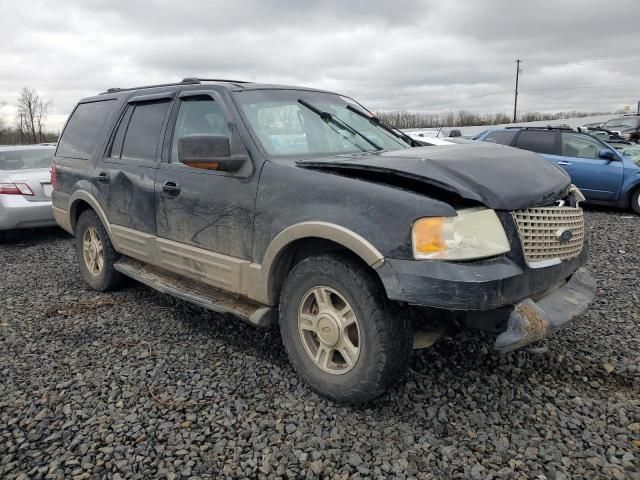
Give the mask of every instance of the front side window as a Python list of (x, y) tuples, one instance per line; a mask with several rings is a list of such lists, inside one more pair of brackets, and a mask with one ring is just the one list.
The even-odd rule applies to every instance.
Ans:
[(103, 127), (116, 102), (112, 100), (78, 104), (66, 126), (59, 142), (56, 155), (62, 157), (84, 159), (88, 159)]
[(6, 171), (48, 168), (51, 166), (54, 150), (53, 148), (43, 148), (39, 149), (24, 149), (4, 151), (0, 151), (0, 170)]
[[(300, 156), (322, 156), (410, 148), (407, 143), (375, 123), (348, 109), (348, 104), (362, 112), (363, 108), (348, 98), (333, 94), (295, 90), (255, 90), (234, 93), (234, 98), (248, 124), (268, 155), (277, 157)], [(322, 116), (299, 101), (301, 100), (317, 110), (333, 115), (334, 121)]]
[(535, 130), (522, 130), (518, 138), (515, 147), (543, 154), (555, 154), (556, 152), (555, 144), (556, 134), (554, 131)]
[(229, 129), (228, 124), (219, 106), (211, 97), (203, 95), (185, 98), (181, 101), (173, 137), (171, 156), (172, 163), (178, 163), (178, 142), (181, 137), (197, 134), (214, 135), (230, 137), (232, 132)]
[(488, 142), (504, 145), (510, 145), (513, 139), (517, 133), (517, 130), (497, 130), (488, 133), (485, 137), (483, 141)]
[(114, 158), (149, 161), (155, 162), (163, 123), (170, 105), (170, 100), (163, 100), (129, 105), (115, 135), (110, 156)]
[(562, 155), (565, 156), (591, 159), (595, 159), (599, 158), (599, 151), (607, 147), (591, 136), (572, 133), (562, 133)]

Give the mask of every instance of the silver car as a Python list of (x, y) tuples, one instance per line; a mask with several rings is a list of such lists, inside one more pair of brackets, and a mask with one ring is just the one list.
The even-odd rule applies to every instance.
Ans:
[(31, 145), (33, 146), (0, 146), (0, 237), (8, 230), (38, 227), (51, 226), (56, 224), (52, 214), (51, 197), (52, 188), (50, 176), (50, 169), (55, 148), (51, 146)]

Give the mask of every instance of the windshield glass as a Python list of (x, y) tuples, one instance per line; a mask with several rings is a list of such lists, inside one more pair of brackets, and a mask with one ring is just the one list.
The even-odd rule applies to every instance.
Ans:
[(634, 145), (629, 147), (621, 148), (620, 150), (624, 155), (632, 159), (637, 164), (640, 166), (640, 145)]
[(638, 118), (628, 117), (630, 118), (622, 118), (612, 119), (608, 121), (604, 124), (602, 128), (613, 130), (618, 130), (631, 129), (636, 128), (638, 124)]
[[(348, 104), (362, 111), (362, 107), (350, 99), (333, 94), (295, 90), (254, 90), (234, 93), (234, 98), (254, 135), (259, 141), (268, 155), (276, 157), (302, 156), (311, 157), (410, 148), (406, 142), (365, 118), (347, 109)], [(334, 119), (324, 118), (310, 107), (332, 115)]]
[(47, 149), (39, 149), (27, 150), (23, 149), (6, 151), (0, 151), (0, 170), (4, 171), (48, 168), (51, 166), (54, 150), (53, 148)]

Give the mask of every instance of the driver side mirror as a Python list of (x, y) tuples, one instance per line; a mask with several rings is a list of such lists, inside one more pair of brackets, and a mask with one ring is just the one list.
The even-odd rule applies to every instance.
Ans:
[(598, 158), (603, 159), (605, 159), (613, 161), (619, 160), (618, 156), (611, 150), (609, 149), (601, 149), (598, 154)]
[(248, 155), (231, 155), (230, 139), (226, 136), (199, 134), (194, 134), (181, 137), (178, 141), (178, 160), (182, 163), (193, 168), (231, 172), (237, 172), (248, 159)]

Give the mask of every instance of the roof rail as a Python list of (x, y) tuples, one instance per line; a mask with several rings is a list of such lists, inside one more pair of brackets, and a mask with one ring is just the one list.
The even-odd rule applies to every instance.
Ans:
[(203, 82), (221, 82), (237, 84), (251, 83), (247, 81), (232, 80), (224, 79), (215, 79), (193, 78), (183, 78), (180, 82), (176, 82), (141, 86), (136, 87), (120, 88), (116, 87), (107, 89), (106, 91), (101, 93), (101, 95), (105, 94), (116, 93), (126, 91), (172, 86), (183, 85), (195, 84), (199, 84)]
[(533, 126), (510, 126), (504, 127), (507, 129), (515, 129), (530, 130), (534, 129), (543, 130), (574, 130), (570, 125), (563, 124), (565, 125), (551, 125), (543, 126), (545, 125)]
[(200, 78), (189, 78), (191, 77), (182, 79), (182, 83), (190, 83), (213, 82), (217, 82), (230, 83), (239, 84), (250, 83), (252, 82), (242, 80), (222, 79)]

